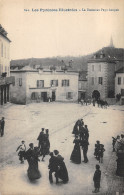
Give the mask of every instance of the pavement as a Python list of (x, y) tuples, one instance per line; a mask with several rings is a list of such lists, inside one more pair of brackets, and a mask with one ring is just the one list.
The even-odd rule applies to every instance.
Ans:
[[(92, 190), (94, 190), (92, 178), (95, 171), (95, 165), (98, 164), (93, 155), (94, 151), (94, 145), (96, 140), (100, 140), (105, 146), (106, 151), (105, 151), (103, 164), (100, 164), (102, 175), (100, 192), (97, 194), (111, 194), (120, 195), (124, 194), (124, 178), (115, 175), (116, 167), (116, 156), (114, 152), (112, 152), (112, 136), (123, 133), (124, 121), (124, 106), (111, 106), (107, 109), (102, 109), (91, 105), (87, 106), (82, 106), (78, 104), (68, 103), (69, 104), (59, 103), (49, 103), (35, 104), (36, 103), (28, 105), (17, 105), (9, 104), (0, 108), (0, 117), (4, 116), (6, 121), (5, 134), (1, 139), (0, 158), (0, 190), (1, 194), (11, 195), (28, 195), (26, 194), (35, 195), (88, 195), (92, 194)], [(26, 142), (27, 149), (29, 143), (32, 142), (36, 145), (38, 144), (37, 139), (39, 132), (42, 127), (48, 128), (50, 131), (50, 135), (51, 151), (57, 148), (63, 157), (69, 173), (69, 182), (65, 185), (60, 182), (59, 185), (53, 184), (54, 185), (49, 184), (48, 177), (48, 170), (49, 156), (45, 156), (45, 162), (39, 162), (39, 168), (43, 177), (34, 183), (29, 182), (27, 175), (27, 168), (28, 166), (26, 160), (23, 165), (19, 163), (18, 157), (15, 151), (23, 138)], [(73, 139), (72, 130), (75, 123), (78, 118), (84, 118), (84, 123), (88, 125), (90, 136), (89, 141), (90, 143), (88, 153), (89, 162), (86, 164), (82, 162), (79, 166), (70, 162), (70, 157), (73, 147)], [(83, 154), (82, 159), (83, 161)]]

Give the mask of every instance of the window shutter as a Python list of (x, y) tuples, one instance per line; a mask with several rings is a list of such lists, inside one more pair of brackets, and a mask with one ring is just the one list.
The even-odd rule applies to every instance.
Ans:
[(37, 80), (37, 87), (39, 87), (39, 80)]

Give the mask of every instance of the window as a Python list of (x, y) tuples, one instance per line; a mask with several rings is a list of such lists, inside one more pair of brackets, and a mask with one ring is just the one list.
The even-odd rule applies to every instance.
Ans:
[(1, 43), (1, 57), (3, 57), (3, 43)]
[(62, 80), (62, 86), (69, 86), (69, 80)]
[(99, 70), (101, 73), (101, 63), (99, 66)]
[(52, 87), (58, 86), (58, 80), (51, 80), (51, 84), (50, 82), (51, 87), (54, 86)]
[(7, 50), (8, 52), (8, 60), (9, 58), (9, 49)]
[(6, 45), (5, 47), (5, 59), (6, 57)]
[(91, 84), (94, 85), (94, 77), (91, 77)]
[(44, 86), (44, 80), (37, 80), (37, 88), (43, 88)]
[(98, 77), (98, 84), (101, 84), (102, 86), (103, 82), (103, 77)]
[(118, 85), (121, 85), (121, 77), (118, 77)]
[(22, 86), (22, 78), (19, 78), (19, 86)]
[(92, 65), (92, 71), (94, 71), (94, 65)]
[(121, 96), (124, 96), (124, 89), (121, 89)]
[(73, 92), (67, 92), (66, 97), (66, 99), (73, 99)]
[(38, 93), (36, 92), (32, 92), (31, 97), (32, 100), (37, 100), (38, 98)]

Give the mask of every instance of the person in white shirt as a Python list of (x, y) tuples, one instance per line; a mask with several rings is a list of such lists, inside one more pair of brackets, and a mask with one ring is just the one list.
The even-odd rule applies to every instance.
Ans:
[(24, 163), (25, 156), (26, 148), (25, 141), (23, 141), (22, 141), (20, 146), (19, 144), (19, 146), (16, 151), (16, 152), (19, 151), (18, 153), (19, 159), (21, 162), (22, 163)]

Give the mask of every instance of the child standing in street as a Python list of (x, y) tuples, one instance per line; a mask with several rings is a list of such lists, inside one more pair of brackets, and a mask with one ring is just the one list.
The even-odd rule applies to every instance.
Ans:
[(16, 151), (16, 153), (19, 149), (18, 155), (19, 157), (19, 161), (20, 159), (21, 163), (24, 163), (25, 156), (26, 148), (25, 141), (23, 141), (22, 140), (21, 145), (20, 144)]
[(92, 192), (95, 193), (99, 192), (100, 185), (101, 175), (100, 166), (98, 165), (96, 165), (96, 170), (93, 177), (94, 184), (95, 190)]
[(99, 163), (103, 163), (103, 156), (105, 151), (104, 146), (103, 144), (100, 144), (100, 147), (98, 153), (98, 157)]

